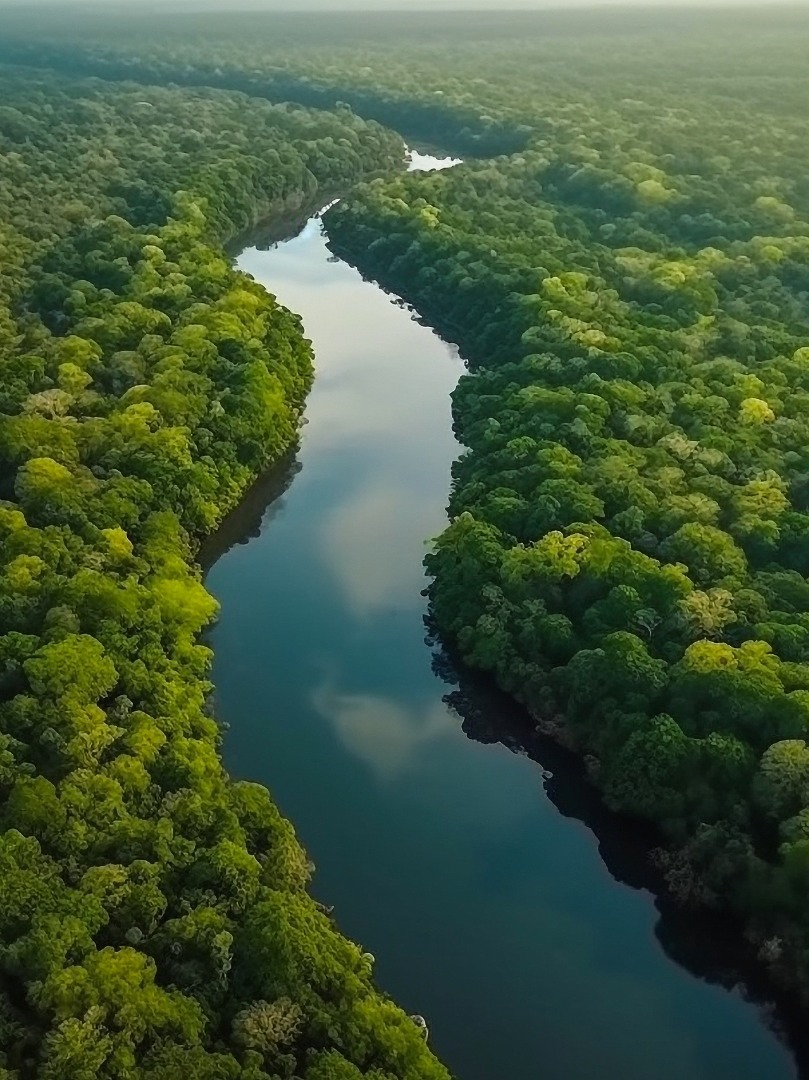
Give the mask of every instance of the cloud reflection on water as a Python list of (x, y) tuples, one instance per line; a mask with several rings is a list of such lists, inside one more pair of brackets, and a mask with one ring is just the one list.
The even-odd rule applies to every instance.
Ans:
[(456, 733), (457, 722), (440, 700), (429, 702), (421, 709), (407, 709), (398, 703), (380, 696), (343, 693), (327, 682), (313, 691), (312, 703), (317, 713), (329, 722), (342, 743), (351, 754), (369, 766), (379, 779), (389, 781), (401, 775), (415, 760), (419, 749)]
[(425, 585), (423, 566), (412, 554), (442, 527), (442, 517), (431, 503), (424, 500), (423, 492), (399, 483), (386, 483), (384, 475), (379, 482), (359, 488), (351, 498), (333, 507), (322, 525), (319, 539), (322, 557), (355, 617), (366, 618), (384, 611), (422, 610), (424, 603), (421, 592)]

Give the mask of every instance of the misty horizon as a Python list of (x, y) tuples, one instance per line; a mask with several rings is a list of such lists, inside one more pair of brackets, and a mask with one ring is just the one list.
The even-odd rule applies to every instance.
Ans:
[(117, 8), (154, 13), (171, 13), (195, 11), (288, 13), (327, 11), (335, 13), (357, 11), (385, 13), (473, 11), (497, 13), (518, 12), (563, 12), (569, 10), (608, 9), (687, 10), (706, 10), (742, 8), (764, 11), (776, 8), (809, 8), (809, 0), (668, 0), (506, 0), (505, 5), (497, 0), (416, 0), (410, 4), (402, 0), (238, 0), (234, 5), (221, 0), (168, 0), (162, 3), (151, 0), (136, 4), (129, 0), (42, 0), (0, 0), (0, 8), (74, 8), (78, 10)]

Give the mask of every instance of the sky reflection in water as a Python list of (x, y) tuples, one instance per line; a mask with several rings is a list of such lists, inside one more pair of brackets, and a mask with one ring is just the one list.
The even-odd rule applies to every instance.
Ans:
[(541, 769), (500, 746), (471, 742), (442, 699), (448, 688), (433, 673), (423, 625), (423, 542), (443, 528), (451, 462), (459, 450), (451, 432), (449, 395), (463, 369), (457, 353), (349, 267), (331, 260), (317, 221), (294, 240), (271, 251), (246, 251), (239, 263), (301, 315), (316, 352), (317, 374), (299, 457), (302, 468), (258, 538), (233, 549), (213, 567), (207, 582), (224, 606), (213, 639), (219, 713), (232, 726), (224, 750), (234, 773), (267, 782), (319, 866), (314, 889), (335, 908), (341, 927), (378, 957), (377, 977), (406, 1007), (428, 1016), (434, 1046), (463, 1080), (732, 1080), (785, 1080), (795, 1074), (789, 1056), (739, 996), (700, 981), (666, 957), (655, 935), (657, 912), (648, 894), (615, 883), (599, 855), (597, 838), (578, 821), (562, 816), (543, 791)]

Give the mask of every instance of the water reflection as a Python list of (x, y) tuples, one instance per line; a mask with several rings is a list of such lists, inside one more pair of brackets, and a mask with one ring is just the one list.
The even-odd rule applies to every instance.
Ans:
[[(331, 564), (333, 576), (343, 590), (346, 602), (357, 616), (367, 616), (376, 612), (410, 609), (421, 611), (423, 607), (422, 591), (424, 584), (422, 567), (408, 557), (412, 549), (411, 534), (415, 532), (427, 538), (435, 527), (435, 516), (417, 488), (395, 483), (391, 474), (355, 492), (325, 516), (321, 541), (323, 558)], [(380, 544), (387, 553), (386, 561), (379, 561)], [(403, 519), (408, 522), (407, 530), (402, 528)], [(395, 573), (391, 573), (391, 566), (401, 568)]]
[(409, 168), (410, 171), (419, 171), (428, 172), (448, 169), (456, 166), (462, 163), (460, 159), (449, 156), (441, 157), (437, 157), (433, 154), (420, 152), (414, 149), (408, 150)]
[(398, 702), (380, 696), (342, 693), (327, 684), (314, 690), (312, 702), (316, 712), (331, 724), (348, 752), (366, 764), (381, 780), (389, 781), (415, 764), (417, 751), (450, 733), (453, 719), (441, 702), (429, 702), (421, 713), (407, 709)]
[[(463, 368), (457, 355), (376, 287), (330, 256), (317, 222), (279, 249), (246, 252), (239, 262), (302, 316), (315, 348), (317, 375), (297, 460), (281, 471), (281, 490), (250, 544), (237, 544), (209, 570), (208, 583), (223, 605), (213, 636), (219, 714), (231, 726), (224, 748), (232, 772), (267, 783), (319, 866), (314, 888), (336, 911), (341, 927), (378, 957), (378, 979), (406, 1008), (429, 1018), (434, 1047), (462, 1080), (509, 1078), (659, 1080), (784, 1080), (795, 1075), (791, 1058), (736, 989), (731, 966), (683, 942), (684, 925), (654, 901), (644, 838), (604, 812), (572, 761), (506, 716), (504, 703), (457, 681), (445, 659), (434, 672), (424, 638), (421, 564), (425, 538), (441, 531), (455, 445), (448, 398)], [(247, 532), (256, 532), (256, 507), (248, 512)], [(708, 967), (702, 972), (689, 958), (693, 950)]]
[(301, 469), (296, 447), (260, 477), (245, 494), (238, 506), (225, 518), (216, 532), (205, 539), (198, 554), (198, 562), (205, 573), (221, 558), (235, 546), (245, 544), (259, 536), (262, 528), (285, 509), (284, 495)]
[(791, 995), (776, 995), (755, 960), (754, 953), (742, 946), (740, 928), (724, 915), (683, 908), (671, 899), (650, 855), (660, 838), (651, 827), (609, 813), (595, 788), (588, 782), (581, 759), (536, 730), (527, 714), (485, 677), (469, 670), (445, 647), (434, 644), (433, 667), (438, 677), (453, 687), (444, 696), (445, 705), (455, 714), (469, 738), (488, 745), (501, 744), (514, 753), (530, 758), (541, 768), (546, 795), (564, 817), (582, 822), (597, 838), (599, 854), (614, 880), (635, 890), (645, 890), (654, 896), (658, 919), (654, 929), (656, 938), (670, 959), (701, 980), (733, 992), (757, 1007), (764, 1022), (790, 1045), (795, 1054), (799, 1077), (809, 1076), (809, 1043), (801, 1010)]

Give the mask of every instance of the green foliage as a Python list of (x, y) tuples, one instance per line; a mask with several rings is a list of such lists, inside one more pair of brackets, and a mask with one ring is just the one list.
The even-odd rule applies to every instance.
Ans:
[[(374, 1059), (394, 1062), (387, 1076), (410, 1077), (409, 1061), (426, 1063), (424, 1076), (447, 1077), (404, 1014), (384, 1000), (360, 971), (361, 950), (339, 935), (305, 890), (311, 867), (291, 828), (262, 788), (229, 780), (218, 755), (219, 729), (208, 713), (210, 652), (199, 639), (217, 611), (192, 558), (199, 541), (239, 499), (250, 482), (294, 444), (313, 363), (299, 320), (230, 262), (221, 244), (260, 219), (300, 207), (350, 181), (402, 165), (402, 139), (346, 112), (326, 115), (212, 90), (146, 89), (0, 68), (0, 247), (5, 271), (0, 291), (0, 965), (5, 997), (0, 997), (0, 1072), (10, 1078), (264, 1080), (303, 1075), (316, 1055), (358, 1070)], [(354, 1014), (363, 1008), (376, 1019), (372, 1027)]]
[[(449, 526), (427, 558), (432, 618), (469, 663), (490, 672), (538, 718), (559, 727), (594, 759), (593, 773), (612, 807), (656, 822), (684, 860), (671, 862), (675, 888), (737, 909), (761, 939), (786, 941), (778, 965), (809, 997), (807, 891), (807, 741), (809, 737), (809, 504), (807, 500), (809, 216), (801, 59), (809, 31), (804, 15), (764, 30), (756, 20), (736, 30), (729, 50), (709, 15), (640, 50), (628, 15), (609, 17), (610, 49), (602, 49), (604, 26), (589, 31), (562, 14), (534, 22), (547, 36), (528, 35), (528, 17), (500, 20), (486, 53), (465, 37), (425, 59), (400, 46), (388, 72), (374, 54), (352, 75), (350, 44), (333, 51), (320, 82), (344, 83), (419, 103), (440, 88), (451, 109), (474, 102), (480, 115), (524, 137), (518, 152), (428, 176), (412, 175), (373, 181), (326, 215), (332, 249), (399, 294), (460, 348), (470, 365), (454, 395), (455, 432), (466, 449), (454, 467)], [(783, 79), (777, 95), (764, 91), (762, 79), (776, 51)]]
[[(781, 941), (779, 965), (809, 996), (809, 615), (809, 162), (804, 134), (807, 22), (798, 10), (727, 27), (719, 13), (684, 22), (672, 12), (646, 41), (635, 16), (444, 16), (431, 21), (427, 48), (421, 18), (268, 21), (250, 14), (149, 20), (117, 14), (35, 29), (24, 10), (9, 17), (0, 56), (68, 74), (5, 73), (0, 125), (0, 246), (6, 271), (0, 302), (2, 496), (0, 579), (0, 777), (5, 831), (0, 839), (2, 970), (32, 1002), (32, 1014), (8, 1019), (15, 1062), (35, 1060), (42, 1074), (338, 1079), (445, 1077), (410, 1020), (372, 991), (359, 950), (337, 934), (304, 892), (310, 869), (291, 829), (263, 791), (227, 780), (215, 753), (216, 729), (204, 711), (209, 657), (197, 637), (214, 610), (190, 564), (195, 539), (213, 527), (257, 472), (293, 442), (312, 366), (297, 320), (230, 266), (219, 245), (261, 217), (398, 165), (402, 143), (356, 113), (473, 158), (450, 174), (377, 178), (327, 216), (333, 248), (394, 289), (461, 347), (471, 366), (454, 393), (455, 432), (466, 449), (454, 468), (450, 525), (428, 557), (433, 619), (465, 656), (597, 759), (594, 773), (613, 807), (657, 822), (673, 845), (669, 876), (678, 895), (734, 906), (761, 940)], [(122, 83), (77, 82), (80, 73)]]

